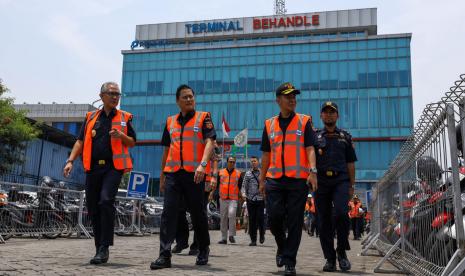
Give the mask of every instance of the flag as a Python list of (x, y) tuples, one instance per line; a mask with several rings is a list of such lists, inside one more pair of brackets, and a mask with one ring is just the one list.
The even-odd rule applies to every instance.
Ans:
[(234, 141), (234, 145), (238, 147), (242, 147), (246, 146), (248, 137), (248, 129), (246, 128), (240, 132), (235, 136)]
[(226, 121), (224, 117), (224, 113), (222, 116), (222, 125), (223, 137), (229, 137), (230, 128)]

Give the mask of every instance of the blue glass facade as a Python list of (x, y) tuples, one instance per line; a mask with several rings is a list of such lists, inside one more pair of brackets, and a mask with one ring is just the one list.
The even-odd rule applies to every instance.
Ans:
[(223, 113), (232, 130), (231, 137), (247, 126), (251, 145), (249, 154), (261, 155), (258, 149), (265, 119), (278, 113), (274, 91), (279, 84), (289, 81), (303, 92), (298, 97), (297, 112), (313, 115), (316, 128), (323, 126), (318, 116), (322, 102), (330, 100), (336, 102), (340, 109), (339, 126), (351, 132), (354, 138), (359, 161), (357, 165), (357, 182), (372, 181), (379, 178), (400, 149), (403, 137), (408, 136), (413, 126), (410, 53), (410, 35), (369, 36), (363, 32), (275, 37), (270, 41), (249, 38), (246, 43), (240, 39), (210, 42), (204, 45), (179, 44), (175, 47), (161, 47), (140, 51), (124, 51), (122, 86), (123, 95), (121, 108), (134, 114), (134, 125), (137, 131), (139, 141), (145, 141), (144, 145), (136, 147), (133, 151), (136, 170), (151, 172), (155, 176), (159, 176), (161, 149), (157, 144), (161, 138), (166, 117), (179, 111), (175, 103), (176, 87), (185, 82), (196, 91), (197, 110), (210, 111), (217, 129), (221, 141), (221, 118)]

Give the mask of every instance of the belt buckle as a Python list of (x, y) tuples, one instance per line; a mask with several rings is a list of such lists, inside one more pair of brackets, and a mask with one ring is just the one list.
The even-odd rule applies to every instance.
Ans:
[(105, 165), (105, 160), (98, 160), (98, 164), (101, 165)]
[(326, 171), (326, 176), (331, 177), (333, 176), (333, 171)]

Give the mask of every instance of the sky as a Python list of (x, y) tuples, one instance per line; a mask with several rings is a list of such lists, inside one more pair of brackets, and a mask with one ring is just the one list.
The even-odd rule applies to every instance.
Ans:
[[(143, 0), (0, 0), (0, 78), (11, 91), (8, 96), (15, 98), (15, 103), (70, 103), (90, 103), (97, 99), (100, 86), (103, 82), (111, 80), (120, 83), (122, 74), (122, 50), (128, 50), (135, 35), (135, 25), (142, 24), (206, 20), (211, 19), (273, 15), (273, 0), (239, 0), (229, 1), (223, 0), (209, 1), (203, 0), (191, 1), (171, 0), (167, 1)], [(412, 33), (411, 52), (414, 119), (417, 120), (426, 104), (438, 101), (465, 70), (465, 0), (383, 0), (342, 0), (336, 1), (286, 0), (287, 14), (310, 12), (377, 7), (378, 34)]]

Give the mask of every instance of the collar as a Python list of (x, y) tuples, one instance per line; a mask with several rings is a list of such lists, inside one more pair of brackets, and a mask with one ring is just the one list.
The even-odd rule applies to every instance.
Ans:
[(181, 120), (186, 120), (186, 121), (194, 117), (195, 113), (195, 110), (188, 112), (185, 117), (182, 114), (182, 112), (179, 113), (178, 119), (179, 123)]
[(105, 116), (110, 118), (112, 118), (116, 115), (117, 109), (115, 108), (112, 109), (108, 115), (108, 116), (107, 115), (103, 107), (102, 107), (101, 111), (101, 115)]
[(295, 112), (291, 112), (290, 116), (287, 118), (283, 118), (281, 114), (281, 111), (279, 114), (279, 119), (290, 120), (292, 120), (296, 114)]
[[(335, 133), (340, 133), (341, 131), (336, 125), (334, 132)], [(322, 133), (330, 133), (326, 128), (325, 126), (322, 130)]]
[(235, 168), (234, 168), (230, 170), (227, 168), (226, 169), (226, 170), (230, 175), (233, 171), (234, 173)]

